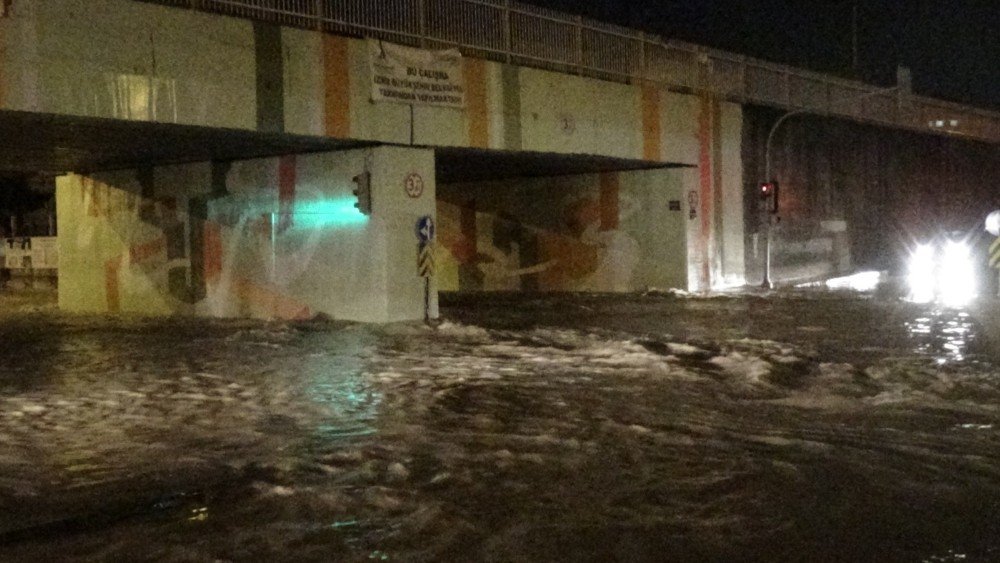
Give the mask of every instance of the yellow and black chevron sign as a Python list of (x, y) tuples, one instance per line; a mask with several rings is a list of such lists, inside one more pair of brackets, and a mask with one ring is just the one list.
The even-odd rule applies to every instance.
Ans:
[(435, 269), (434, 250), (434, 243), (420, 244), (418, 255), (418, 275), (424, 278), (433, 277)]
[(996, 268), (1000, 269), (1000, 236), (989, 246), (989, 263), (990, 267)]

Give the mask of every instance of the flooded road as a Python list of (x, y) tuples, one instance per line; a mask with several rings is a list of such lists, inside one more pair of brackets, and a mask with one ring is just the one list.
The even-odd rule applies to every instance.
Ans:
[(437, 330), (418, 325), (375, 327), (338, 323), (120, 319), (65, 315), (44, 304), (7, 299), (0, 328), (0, 560), (339, 561), (1000, 561), (1000, 377), (976, 317), (968, 312), (863, 295), (802, 292), (698, 299), (669, 296), (454, 297), (446, 301), (444, 322)]

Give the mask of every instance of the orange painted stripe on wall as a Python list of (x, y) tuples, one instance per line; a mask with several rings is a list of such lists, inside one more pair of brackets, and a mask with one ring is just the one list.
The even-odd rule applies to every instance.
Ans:
[(470, 264), (474, 263), (478, 252), (478, 239), (477, 220), (476, 201), (472, 200), (466, 205), (460, 207), (460, 230), (463, 244), (462, 249), (464, 251), (457, 255), (460, 262), (464, 264)]
[(153, 257), (159, 254), (166, 254), (167, 246), (167, 239), (164, 235), (148, 241), (134, 246), (129, 249), (129, 263), (132, 264), (138, 263)]
[[(7, 108), (7, 93), (6, 82), (7, 74), (5, 71), (5, 64), (11, 57), (6, 52), (4, 57), (0, 57), (0, 108)], [(11, 0), (2, 0), (6, 6), (10, 9)]]
[(643, 159), (653, 161), (658, 161), (662, 159), (661, 140), (662, 130), (660, 112), (660, 91), (653, 85), (643, 85), (641, 89), (641, 101), (643, 136)]
[(120, 281), (121, 257), (117, 257), (107, 261), (105, 265), (105, 281), (107, 308), (107, 312), (112, 313), (120, 313)]
[(6, 86), (5, 88), (6, 75), (3, 63), (7, 61), (0, 61), (0, 108), (6, 108)]
[(620, 215), (620, 188), (619, 175), (616, 173), (600, 173), (600, 193), (599, 198), (600, 220), (600, 230), (605, 232), (619, 229)]
[(305, 320), (312, 317), (311, 308), (305, 303), (285, 294), (278, 288), (263, 285), (241, 278), (234, 278), (231, 283), (235, 296), (250, 307), (258, 314), (276, 319), (287, 320)]
[(323, 41), (324, 75), (325, 95), (324, 103), (325, 113), (325, 132), (327, 136), (343, 138), (349, 137), (351, 128), (350, 111), (350, 42), (348, 38), (324, 34)]
[(206, 220), (204, 224), (204, 247), (203, 251), (204, 269), (206, 283), (214, 285), (221, 278), (222, 270), (222, 254), (223, 250), (221, 228), (220, 224)]
[(490, 131), (486, 66), (486, 62), (480, 59), (466, 58), (464, 62), (465, 85), (466, 91), (466, 111), (468, 126), (469, 146), (480, 148), (488, 148), (489, 144)]

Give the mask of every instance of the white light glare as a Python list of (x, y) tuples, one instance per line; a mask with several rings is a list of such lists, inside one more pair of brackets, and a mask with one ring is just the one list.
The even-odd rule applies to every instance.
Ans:
[(1000, 237), (1000, 210), (997, 210), (990, 213), (985, 220), (985, 230), (996, 237)]
[(881, 278), (881, 273), (877, 271), (864, 271), (845, 277), (831, 279), (826, 281), (827, 287), (831, 289), (848, 289), (860, 292), (867, 292), (875, 290), (880, 282)]
[(959, 307), (968, 304), (976, 295), (975, 266), (971, 258), (971, 253), (969, 248), (964, 242), (948, 241), (943, 249), (937, 282), (941, 300), (946, 306)]
[(921, 244), (915, 249), (910, 258), (907, 280), (909, 288), (909, 299), (918, 303), (927, 303), (933, 300), (935, 295), (935, 253), (933, 247), (927, 244)]

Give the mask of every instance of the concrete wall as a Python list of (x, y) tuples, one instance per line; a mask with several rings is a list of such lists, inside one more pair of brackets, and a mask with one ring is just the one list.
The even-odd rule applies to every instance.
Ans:
[(509, 180), (484, 183), (439, 185), (438, 215), (440, 222), (440, 286), (442, 290), (533, 291), (630, 291), (654, 287), (687, 288), (686, 233), (688, 211), (683, 196), (683, 171), (674, 169)]
[(696, 211), (689, 216), (688, 230), (689, 288), (696, 290), (712, 290), (743, 285), (745, 281), (744, 254), (744, 230), (742, 145), (739, 140), (742, 135), (743, 120), (740, 106), (723, 102), (710, 98), (704, 98), (699, 101), (697, 136), (698, 167), (686, 179), (688, 204)]
[(467, 104), (464, 108), (415, 107), (370, 101), (369, 50), (365, 41), (126, 0), (24, 0), (16, 3), (13, 17), (0, 20), (0, 108), (73, 115), (156, 121), (370, 141), (400, 145), (469, 147), (502, 150), (600, 155), (698, 167), (697, 175), (684, 175), (683, 203), (695, 209), (687, 230), (689, 288), (710, 289), (743, 282), (742, 117), (740, 106), (709, 98), (671, 93), (649, 84), (627, 85), (468, 58), (463, 63)]
[[(75, 175), (60, 177), (57, 188), (60, 254), (60, 307), (68, 311), (152, 314), (193, 314), (226, 317), (301, 318), (322, 313), (341, 319), (382, 322), (423, 318), (423, 280), (417, 276), (414, 226), (420, 215), (434, 215), (434, 171), (431, 151), (387, 147), (216, 164), (208, 163), (113, 172), (86, 177)], [(353, 208), (352, 177), (367, 168), (372, 175), (374, 213), (368, 218)], [(419, 198), (409, 197), (403, 187), (407, 174), (421, 174), (426, 189)]]
[(283, 31), (282, 38), (287, 54), (285, 68), (285, 130), (293, 133), (373, 140), (389, 143), (465, 147), (599, 155), (696, 165), (698, 161), (698, 98), (686, 95), (469, 58), (463, 60), (467, 105), (460, 109), (415, 106), (412, 115), (407, 105), (371, 102), (369, 51), (364, 41), (289, 29)]
[(463, 61), (467, 104), (463, 109), (415, 106), (412, 115), (408, 105), (371, 102), (369, 54), (365, 41), (127, 0), (19, 0), (11, 17), (0, 21), (0, 108), (28, 111), (154, 121), (380, 141), (388, 143), (593, 154), (697, 165), (699, 98), (662, 91), (652, 86), (633, 86), (468, 58)]
[(119, 0), (37, 1), (17, 2), (12, 17), (0, 22), (0, 31), (6, 48), (2, 74), (3, 108), (66, 114), (181, 123), (234, 128), (251, 129), (256, 127), (254, 37), (251, 22)]

